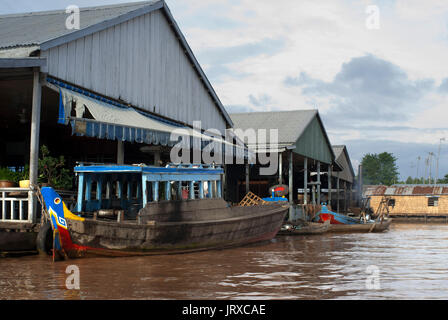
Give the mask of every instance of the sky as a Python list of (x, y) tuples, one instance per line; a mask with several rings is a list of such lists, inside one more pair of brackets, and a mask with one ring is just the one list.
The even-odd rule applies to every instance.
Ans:
[[(318, 0), (166, 0), (167, 4), (194, 53), (228, 113), (238, 112), (310, 109), (318, 109), (331, 142), (335, 145), (343, 144), (347, 146), (355, 171), (363, 156), (368, 153), (392, 152), (396, 158), (402, 180), (410, 176), (429, 176), (429, 167), (426, 162), (430, 152), (434, 153), (431, 170), (434, 177), (439, 150), (439, 177), (448, 174), (448, 0)], [(80, 7), (127, 2), (110, 0), (2, 0), (0, 14), (43, 10), (62, 9), (73, 3)]]

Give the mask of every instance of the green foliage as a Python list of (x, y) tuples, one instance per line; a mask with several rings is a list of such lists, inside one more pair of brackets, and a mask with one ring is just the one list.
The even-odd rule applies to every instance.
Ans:
[(1, 169), (0, 167), (0, 180), (5, 180), (13, 182), (17, 182), (17, 173), (13, 171), (6, 167), (2, 167)]
[(17, 172), (17, 179), (18, 181), (23, 180), (29, 180), (29, 166), (27, 163), (24, 167), (23, 171), (19, 172)]
[(47, 147), (44, 144), (41, 148), (41, 157), (39, 160), (39, 182), (43, 183), (47, 183), (56, 189), (71, 189), (73, 184), (72, 179), (72, 175), (70, 171), (64, 167), (65, 165), (65, 159), (63, 156), (55, 157), (50, 156), (50, 153)]
[(396, 162), (397, 159), (390, 153), (384, 152), (379, 154), (367, 154), (363, 157), (362, 162), (362, 168), (364, 184), (381, 185), (391, 185), (398, 182), (398, 175), (399, 177), (398, 168)]
[(438, 183), (441, 184), (448, 184), (448, 174), (447, 174), (443, 177), (445, 178), (439, 179), (438, 178)]

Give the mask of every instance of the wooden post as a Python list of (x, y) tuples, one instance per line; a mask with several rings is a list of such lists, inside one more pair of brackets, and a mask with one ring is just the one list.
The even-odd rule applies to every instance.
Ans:
[(122, 141), (117, 141), (117, 164), (124, 164), (124, 142)]
[[(249, 180), (250, 170), (249, 163), (247, 163), (246, 166), (245, 174), (246, 188), (246, 194), (249, 193), (250, 190), (249, 185)], [(210, 190), (210, 187), (209, 188)]]
[(308, 159), (309, 158), (305, 157), (304, 162), (304, 203), (305, 205), (309, 202), (307, 202), (308, 192)]
[(321, 165), (320, 161), (317, 161), (317, 183), (318, 181), (317, 188), (317, 205), (320, 205), (321, 203), (321, 184), (320, 186), (321, 180)]
[(328, 168), (328, 205), (332, 206), (331, 205), (332, 195), (331, 189), (332, 191), (332, 165), (329, 165)]
[(293, 197), (294, 196), (293, 183), (293, 173), (294, 175), (293, 168), (293, 152), (291, 149), (289, 152), (289, 174), (288, 172), (289, 178), (289, 182), (288, 186), (289, 190), (289, 205), (290, 203), (289, 212), (289, 221), (291, 221), (296, 217), (293, 217), (294, 209), (295, 211)]
[(278, 175), (279, 173), (278, 182), (279, 184), (283, 184), (282, 175), (282, 152), (279, 152), (278, 157), (278, 162), (279, 160), (278, 167), (278, 172), (279, 170)]
[(338, 170), (337, 175), (337, 187), (336, 185), (337, 191), (337, 212), (340, 212), (340, 173)]
[[(41, 105), (41, 92), (40, 73), (38, 68), (35, 68), (33, 74), (33, 85), (32, 108), (31, 128), (30, 143), (30, 159), (29, 170), (30, 186), (32, 187), (37, 184), (38, 172), (39, 144), (40, 125)], [(35, 197), (32, 192), (29, 192), (28, 199), (28, 220), (31, 222), (35, 222), (35, 210), (37, 202)]]
[(344, 181), (344, 213), (348, 212), (347, 211), (347, 183), (348, 182)]
[(289, 171), (288, 175), (289, 181), (288, 185), (289, 189), (289, 202), (292, 206), (293, 202), (293, 193), (294, 195), (293, 188), (293, 151), (291, 151), (293, 150), (289, 151), (289, 157), (288, 161), (289, 167)]

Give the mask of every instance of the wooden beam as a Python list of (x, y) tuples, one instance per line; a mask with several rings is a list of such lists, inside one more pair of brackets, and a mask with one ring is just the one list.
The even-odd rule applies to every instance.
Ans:
[(293, 202), (293, 193), (294, 195), (293, 188), (293, 151), (291, 151), (293, 150), (289, 151), (289, 202), (292, 206)]
[(304, 203), (305, 205), (309, 202), (307, 202), (308, 192), (308, 159), (309, 158), (305, 157), (304, 162)]
[(320, 205), (321, 203), (321, 184), (320, 186), (321, 180), (321, 165), (320, 161), (317, 161), (317, 183), (318, 181), (317, 188), (317, 205)]

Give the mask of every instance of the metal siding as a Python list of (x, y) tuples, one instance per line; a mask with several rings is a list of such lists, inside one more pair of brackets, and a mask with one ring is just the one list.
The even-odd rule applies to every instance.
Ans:
[(327, 144), (324, 134), (317, 118), (314, 118), (298, 140), (296, 144), (295, 152), (299, 154), (307, 157), (313, 159), (318, 160), (324, 163), (330, 164), (332, 159), (332, 155), (330, 149), (332, 147)]
[(48, 71), (50, 75), (116, 99), (120, 99), (146, 110), (192, 125), (194, 120), (202, 120), (204, 129), (216, 128), (224, 132), (226, 125), (225, 119), (218, 110), (214, 101), (199, 78), (197, 74), (167, 21), (160, 11), (155, 11), (77, 40), (73, 42), (50, 49), (42, 54), (48, 56)]

